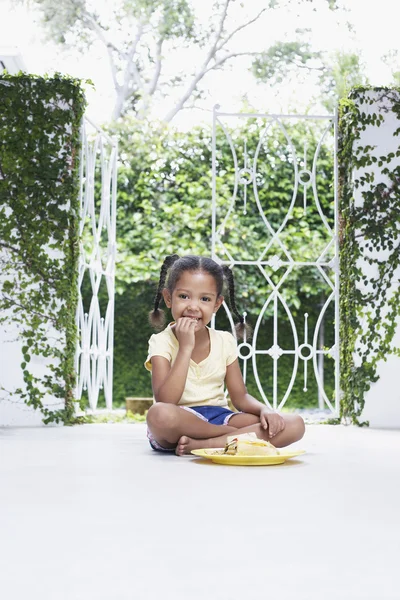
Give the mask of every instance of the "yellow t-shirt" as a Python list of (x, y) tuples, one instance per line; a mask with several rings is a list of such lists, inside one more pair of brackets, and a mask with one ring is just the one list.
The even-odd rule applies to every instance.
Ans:
[[(237, 343), (232, 333), (207, 328), (210, 336), (210, 354), (197, 365), (191, 358), (184, 391), (178, 404), (188, 406), (200, 406), (207, 405), (224, 407), (228, 405), (224, 392), (224, 384), (227, 367), (237, 359)], [(171, 328), (172, 322), (162, 332), (152, 335), (149, 341), (149, 349), (148, 356), (144, 365), (150, 372), (152, 369), (151, 360), (152, 356), (163, 356), (173, 365), (179, 349), (179, 343)]]

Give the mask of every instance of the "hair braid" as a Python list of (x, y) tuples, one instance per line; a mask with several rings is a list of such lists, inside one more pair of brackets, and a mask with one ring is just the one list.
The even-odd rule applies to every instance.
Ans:
[(243, 338), (246, 332), (246, 338), (250, 339), (252, 335), (252, 329), (250, 325), (246, 323), (244, 317), (240, 314), (236, 304), (235, 293), (235, 286), (233, 274), (232, 270), (225, 264), (222, 268), (228, 283), (229, 303), (232, 310), (238, 319), (240, 323), (237, 323), (235, 327), (238, 338)]
[(160, 275), (159, 282), (156, 294), (154, 298), (154, 305), (153, 309), (149, 314), (149, 320), (151, 325), (156, 329), (162, 329), (165, 324), (165, 314), (163, 310), (159, 309), (159, 305), (162, 298), (162, 290), (164, 289), (168, 271), (175, 261), (179, 259), (179, 255), (175, 254), (173, 255), (169, 255), (165, 258), (160, 270)]

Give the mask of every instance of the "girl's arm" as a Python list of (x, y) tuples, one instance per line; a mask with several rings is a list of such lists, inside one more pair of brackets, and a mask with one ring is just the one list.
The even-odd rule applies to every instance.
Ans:
[(274, 411), (270, 410), (265, 404), (258, 401), (248, 393), (244, 382), (237, 358), (234, 362), (227, 367), (225, 382), (228, 390), (231, 401), (236, 409), (244, 412), (260, 416), (261, 411), (273, 413)]
[(161, 402), (177, 404), (182, 396), (185, 387), (191, 355), (191, 351), (184, 350), (179, 349), (173, 367), (165, 357), (157, 356), (153, 356), (151, 360), (152, 364), (152, 385), (154, 397), (157, 402)]
[(152, 384), (154, 397), (157, 402), (162, 402), (174, 404), (178, 404), (181, 397), (184, 391), (192, 352), (195, 344), (195, 335), (194, 331), (196, 322), (192, 319), (183, 317), (178, 319), (175, 327), (175, 331), (179, 344), (179, 348), (173, 367), (165, 357), (155, 356), (151, 357), (152, 369)]

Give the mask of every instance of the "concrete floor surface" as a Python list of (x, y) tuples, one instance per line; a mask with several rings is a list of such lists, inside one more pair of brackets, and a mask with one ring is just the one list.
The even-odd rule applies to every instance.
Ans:
[(258, 597), (285, 600), (400, 600), (400, 431), (359, 429), (352, 427), (309, 425), (304, 439), (294, 446), (308, 451), (303, 457), (278, 466), (258, 467), (219, 466), (194, 458), (159, 454), (150, 450), (145, 437), (145, 426), (120, 424), (68, 427), (0, 429), (0, 596), (2, 600), (229, 600)]

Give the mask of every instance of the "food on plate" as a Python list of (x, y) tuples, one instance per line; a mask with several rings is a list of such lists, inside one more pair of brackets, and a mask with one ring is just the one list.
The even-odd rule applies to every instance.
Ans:
[(279, 452), (271, 443), (258, 438), (254, 432), (242, 434), (235, 436), (228, 436), (225, 448), (209, 449), (205, 450), (206, 454), (213, 455), (251, 456), (270, 456), (279, 455)]
[(236, 436), (227, 436), (227, 443), (224, 449), (224, 454), (243, 456), (267, 456), (278, 455), (279, 451), (269, 442), (258, 438), (254, 432), (242, 434)]

